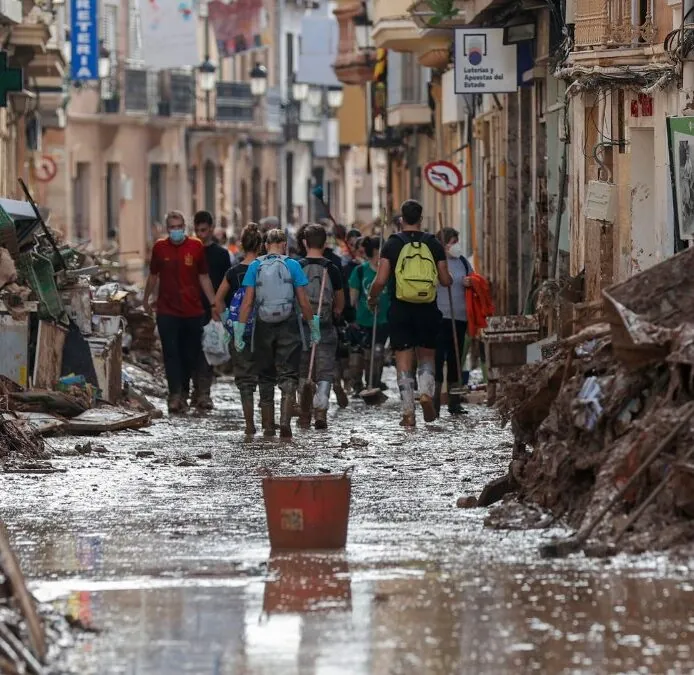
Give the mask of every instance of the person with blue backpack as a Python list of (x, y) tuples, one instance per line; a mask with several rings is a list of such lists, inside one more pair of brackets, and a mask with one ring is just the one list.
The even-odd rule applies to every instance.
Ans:
[[(242, 283), (249, 267), (258, 257), (263, 245), (263, 238), (257, 223), (250, 223), (242, 230), (241, 239), (242, 261), (228, 270), (217, 292), (215, 301), (217, 310), (222, 317), (228, 305), (228, 312), (225, 319), (225, 325), (233, 337), (233, 323), (239, 321), (240, 309), (246, 290)], [(251, 337), (254, 316), (253, 312), (247, 321), (243, 337), (246, 344), (241, 352), (232, 351), (232, 361), (235, 384), (239, 390), (244, 418), (246, 436), (253, 436), (256, 432), (254, 421), (254, 394), (258, 379), (256, 363), (251, 350)], [(273, 386), (265, 393), (265, 399), (274, 397)], [(260, 387), (269, 387), (265, 382)]]
[(291, 419), (295, 409), (303, 340), (302, 316), (310, 327), (310, 340), (312, 344), (320, 343), (320, 316), (314, 315), (306, 290), (308, 281), (299, 262), (286, 256), (287, 234), (279, 228), (267, 232), (265, 244), (268, 253), (252, 262), (243, 280), (245, 290), (238, 321), (233, 322), (234, 348), (241, 353), (246, 347), (245, 331), (253, 309), (255, 313), (250, 340), (253, 357), (257, 365), (260, 389), (261, 420), (265, 436), (275, 436), (274, 386), (276, 382), (282, 394), (279, 427), (281, 438), (292, 438)]

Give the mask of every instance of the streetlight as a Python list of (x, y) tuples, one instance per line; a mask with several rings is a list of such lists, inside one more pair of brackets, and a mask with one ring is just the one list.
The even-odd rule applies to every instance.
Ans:
[(198, 68), (200, 75), (200, 87), (203, 92), (209, 93), (215, 88), (216, 80), (216, 66), (210, 61), (209, 56), (206, 56), (203, 62)]
[(251, 92), (254, 97), (262, 97), (267, 92), (267, 83), (268, 75), (266, 67), (257, 61), (250, 73), (250, 80)]
[(309, 85), (305, 83), (294, 82), (292, 86), (292, 97), (296, 102), (302, 102), (306, 100), (309, 94)]
[(312, 88), (309, 88), (307, 100), (309, 105), (314, 108), (318, 108), (321, 104), (322, 98), (322, 90), (319, 88), (310, 87)]
[(344, 97), (344, 93), (342, 87), (330, 86), (327, 92), (327, 104), (333, 111), (341, 107), (343, 102)]

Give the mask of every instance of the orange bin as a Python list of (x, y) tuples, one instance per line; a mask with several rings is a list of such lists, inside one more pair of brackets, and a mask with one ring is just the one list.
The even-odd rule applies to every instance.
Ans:
[(346, 547), (351, 489), (351, 467), (341, 474), (286, 476), (274, 476), (266, 467), (263, 482), (263, 490), (271, 549), (278, 550), (338, 549)]

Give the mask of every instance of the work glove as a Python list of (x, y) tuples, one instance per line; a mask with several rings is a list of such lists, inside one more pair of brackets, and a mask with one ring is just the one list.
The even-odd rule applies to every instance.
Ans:
[(246, 324), (238, 321), (234, 321), (232, 325), (233, 325), (233, 330), (234, 346), (237, 352), (241, 352), (245, 349), (246, 343), (245, 345), (244, 335)]
[(317, 344), (321, 341), (320, 324), (320, 318), (318, 315), (314, 315), (311, 322), (310, 327), (310, 336), (311, 344)]

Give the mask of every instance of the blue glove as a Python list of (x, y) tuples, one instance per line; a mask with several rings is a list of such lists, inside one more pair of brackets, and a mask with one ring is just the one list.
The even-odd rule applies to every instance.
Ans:
[(320, 318), (318, 315), (314, 315), (311, 322), (310, 327), (310, 336), (311, 344), (317, 344), (321, 341), (320, 324)]
[(244, 335), (246, 324), (238, 321), (233, 321), (233, 328), (234, 346), (237, 352), (241, 352), (245, 349), (246, 343), (245, 345)]

